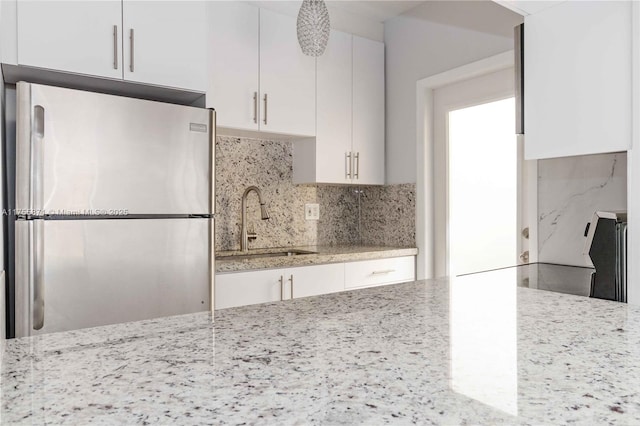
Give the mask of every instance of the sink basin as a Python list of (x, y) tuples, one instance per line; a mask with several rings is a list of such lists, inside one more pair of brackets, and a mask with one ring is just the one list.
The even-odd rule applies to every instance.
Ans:
[(252, 259), (274, 257), (287, 257), (312, 254), (316, 253), (312, 251), (302, 250), (293, 250), (272, 251), (268, 252), (248, 253), (241, 252), (223, 253), (216, 255), (216, 259), (233, 260), (237, 260)]

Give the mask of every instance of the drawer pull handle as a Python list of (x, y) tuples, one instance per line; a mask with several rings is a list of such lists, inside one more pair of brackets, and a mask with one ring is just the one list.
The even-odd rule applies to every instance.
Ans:
[(284, 299), (284, 276), (281, 275), (279, 280), (280, 286), (280, 293), (281, 301), (285, 300)]
[(294, 278), (293, 274), (292, 274), (289, 279), (289, 281), (291, 284), (291, 288), (290, 292), (291, 298), (292, 300), (294, 297)]
[(386, 270), (376, 271), (372, 272), (372, 275), (378, 275), (387, 274), (397, 271), (394, 269), (390, 269)]

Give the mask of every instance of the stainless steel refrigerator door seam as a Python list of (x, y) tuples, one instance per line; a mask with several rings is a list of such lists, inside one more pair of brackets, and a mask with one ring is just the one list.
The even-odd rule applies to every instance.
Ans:
[(114, 24), (113, 29), (113, 65), (114, 69), (118, 69), (118, 36), (117, 31), (118, 33), (118, 26)]
[(28, 220), (41, 219), (49, 221), (78, 220), (127, 220), (156, 219), (211, 219), (215, 218), (215, 214), (126, 214), (116, 215), (118, 214), (109, 215), (85, 214), (87, 215), (75, 214), (47, 214), (43, 215), (28, 215), (20, 216), (21, 219)]
[(134, 30), (132, 27), (130, 30), (130, 72), (134, 73), (134, 43)]

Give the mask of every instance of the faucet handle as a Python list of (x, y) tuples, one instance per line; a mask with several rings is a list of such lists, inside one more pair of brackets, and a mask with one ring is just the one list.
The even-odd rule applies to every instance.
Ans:
[(250, 240), (256, 240), (257, 238), (257, 234), (255, 231), (254, 227), (250, 225), (248, 228), (249, 228), (247, 231), (247, 239)]

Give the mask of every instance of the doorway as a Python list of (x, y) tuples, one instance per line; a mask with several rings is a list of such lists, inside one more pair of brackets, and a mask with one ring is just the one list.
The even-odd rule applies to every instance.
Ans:
[(527, 232), (523, 231), (526, 220), (526, 210), (524, 204), (525, 177), (522, 143), (515, 134), (514, 72), (511, 67), (437, 88), (433, 93), (435, 226), (435, 276), (455, 276), (516, 265), (527, 261)]

